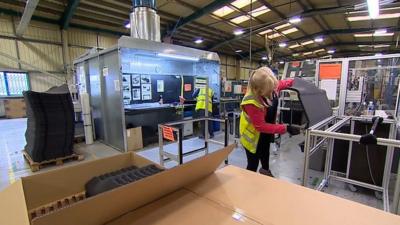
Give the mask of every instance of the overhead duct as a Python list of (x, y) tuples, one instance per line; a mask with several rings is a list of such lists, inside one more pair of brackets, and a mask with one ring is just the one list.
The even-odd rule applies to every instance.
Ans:
[(160, 18), (156, 11), (156, 0), (132, 0), (134, 10), (130, 15), (131, 37), (148, 40), (160, 42)]

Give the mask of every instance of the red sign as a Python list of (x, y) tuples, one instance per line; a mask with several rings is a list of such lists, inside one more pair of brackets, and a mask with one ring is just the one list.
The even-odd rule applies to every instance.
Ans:
[(163, 134), (163, 138), (171, 141), (175, 141), (174, 135), (173, 132), (173, 128), (171, 127), (166, 126), (162, 126)]
[(243, 85), (242, 88), (242, 93), (245, 94), (246, 94), (247, 90), (247, 85)]
[(300, 61), (294, 61), (290, 64), (292, 64), (292, 67), (299, 67), (300, 65)]
[(341, 63), (337, 63), (333, 64), (320, 64), (319, 69), (319, 71), (320, 79), (340, 79), (341, 77)]
[(192, 90), (192, 85), (190, 84), (185, 84), (184, 87), (184, 91), (187, 92)]

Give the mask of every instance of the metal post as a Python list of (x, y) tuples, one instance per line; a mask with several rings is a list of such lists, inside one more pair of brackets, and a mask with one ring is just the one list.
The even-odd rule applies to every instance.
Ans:
[[(228, 140), (229, 136), (227, 135), (229, 135), (228, 130), (229, 121), (228, 118), (225, 118), (225, 122), (224, 127), (225, 127), (224, 140), (224, 147), (227, 147), (228, 145)], [(228, 157), (225, 161), (225, 164), (228, 165)]]
[[(393, 204), (393, 213), (400, 215), (400, 209), (399, 205), (400, 201), (400, 167), (399, 165), (396, 176), (396, 181), (394, 193)], [(399, 163), (400, 165), (400, 162)]]
[(310, 140), (310, 131), (308, 128), (305, 132), (305, 138), (304, 155), (305, 160), (304, 161), (303, 180), (303, 186), (307, 187), (308, 176), (309, 158)]
[[(351, 161), (352, 151), (353, 143), (351, 140), (349, 143), (349, 148), (347, 161), (346, 174), (346, 178), (349, 178), (349, 176)], [(350, 133), (350, 134), (354, 134), (355, 123), (352, 119), (350, 123), (351, 124)]]
[(206, 78), (205, 97), (205, 114), (204, 127), (205, 149), (205, 154), (208, 154), (208, 147), (209, 131), (208, 133), (209, 127), (209, 122), (208, 117), (209, 111), (209, 103), (208, 105), (209, 99), (209, 94), (208, 96), (209, 87), (208, 78)]
[[(382, 185), (383, 189), (383, 198), (384, 210), (386, 211), (390, 211), (389, 195), (388, 191), (391, 171), (392, 166), (393, 156), (394, 147), (393, 146), (389, 146), (388, 145), (386, 154), (385, 165), (383, 175)], [(391, 139), (395, 139), (396, 137), (396, 124), (391, 124), (390, 128), (389, 137)]]
[(164, 159), (163, 146), (163, 142), (162, 129), (161, 125), (158, 125), (159, 142), (159, 151), (160, 165), (164, 167)]
[(349, 63), (349, 59), (343, 59), (342, 62), (342, 67), (340, 83), (339, 103), (338, 115), (340, 116), (344, 115), (346, 98), (347, 91), (348, 73)]
[(180, 127), (177, 132), (178, 146), (178, 154), (179, 164), (183, 164), (183, 145), (182, 132), (182, 128)]

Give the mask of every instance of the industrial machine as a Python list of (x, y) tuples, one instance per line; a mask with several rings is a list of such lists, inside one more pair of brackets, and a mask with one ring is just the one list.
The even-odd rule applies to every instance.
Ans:
[[(131, 15), (131, 37), (124, 36), (119, 39), (117, 45), (108, 49), (82, 56), (74, 61), (77, 80), (80, 85), (80, 91), (89, 93), (96, 136), (97, 139), (121, 151), (128, 150), (126, 127), (142, 127), (144, 142), (149, 143), (157, 141), (158, 124), (180, 119), (185, 116), (193, 116), (190, 112), (194, 110), (194, 102), (191, 96), (195, 89), (204, 86), (204, 82), (208, 79), (208, 85), (214, 92), (214, 100), (217, 105), (220, 97), (219, 56), (215, 53), (160, 42), (160, 24), (159, 17), (156, 12), (155, 1), (133, 1), (133, 11)], [(184, 104), (179, 103), (180, 95), (189, 100)]]

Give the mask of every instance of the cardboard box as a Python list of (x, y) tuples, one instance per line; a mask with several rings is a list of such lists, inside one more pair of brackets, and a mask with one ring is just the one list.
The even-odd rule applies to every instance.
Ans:
[(135, 128), (131, 128), (126, 131), (127, 133), (126, 138), (127, 136), (127, 141), (128, 151), (133, 151), (138, 150), (143, 148), (142, 127), (137, 127)]
[(31, 211), (55, 203), (60, 200), (84, 191), (84, 185), (93, 177), (133, 165), (140, 167), (153, 163), (148, 160), (131, 152), (70, 166), (31, 176), (22, 178), (11, 185), (0, 193), (0, 225), (11, 225), (96, 225), (103, 224), (177, 190), (190, 183), (207, 176), (217, 169), (235, 147), (232, 145), (213, 153), (157, 174), (92, 197), (72, 203), (67, 206), (31, 220)]
[(244, 225), (251, 224), (260, 224), (248, 218), (236, 214), (231, 210), (205, 198), (203, 198), (185, 189), (181, 189), (150, 204), (140, 208), (117, 219), (107, 224), (108, 225), (148, 225), (152, 224), (163, 225), (181, 224), (190, 225), (203, 225), (210, 224), (227, 225), (240, 224)]
[(26, 117), (26, 105), (24, 99), (20, 98), (15, 98), (17, 99), (5, 99), (4, 102), (5, 116), (10, 119), (17, 118), (21, 118)]
[(284, 181), (272, 178), (232, 166), (227, 166), (204, 179), (187, 186), (186, 189), (196, 194), (234, 211), (239, 211), (244, 217), (253, 219), (261, 224), (286, 225), (348, 225), (352, 224), (373, 225), (389, 225), (400, 224), (400, 216), (388, 213), (381, 210), (348, 200), (329, 194)]
[[(182, 224), (201, 225), (206, 224), (229, 225), (233, 224), (298, 225), (336, 225), (340, 224), (387, 225), (400, 224), (400, 217), (377, 209), (321, 192), (262, 175), (232, 166), (227, 166), (213, 173), (232, 150), (233, 145), (218, 151), (176, 167), (138, 181), (72, 204), (65, 208), (55, 211), (31, 221), (32, 225), (142, 225), (154, 224), (161, 225)], [(28, 225), (30, 221), (28, 213), (31, 209), (82, 191), (84, 183), (92, 177), (131, 165), (145, 166), (151, 162), (131, 152), (112, 157), (96, 160), (24, 178), (16, 182), (0, 193), (0, 225)]]

